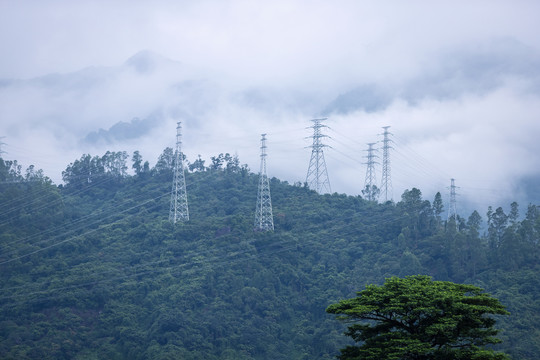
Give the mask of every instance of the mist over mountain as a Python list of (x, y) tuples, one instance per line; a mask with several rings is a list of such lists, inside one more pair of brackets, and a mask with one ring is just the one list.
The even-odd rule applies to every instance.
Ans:
[[(439, 61), (425, 65), (421, 72), (405, 78), (374, 82), (359, 82), (329, 89), (306, 87), (300, 84), (291, 87), (241, 82), (226, 75), (169, 59), (152, 51), (139, 51), (119, 66), (89, 67), (70, 73), (56, 73), (29, 79), (4, 80), (0, 88), (0, 113), (3, 119), (2, 132), (10, 145), (15, 142), (22, 148), (42, 148), (37, 156), (30, 156), (31, 151), (18, 157), (22, 163), (35, 162), (46, 170), (55, 182), (59, 182), (63, 165), (82, 153), (100, 153), (108, 147), (130, 153), (139, 149), (153, 164), (164, 147), (173, 145), (175, 122), (182, 121), (184, 130), (184, 150), (189, 159), (194, 159), (200, 154), (207, 159), (224, 150), (241, 155), (253, 169), (258, 167), (257, 140), (260, 133), (268, 133), (275, 161), (271, 168), (274, 174), (293, 182), (304, 180), (309, 154), (310, 137), (309, 120), (315, 116), (329, 116), (327, 160), (334, 191), (359, 195), (363, 187), (365, 143), (380, 141), (381, 127), (389, 125), (395, 138), (392, 161), (395, 195), (412, 185), (413, 180), (422, 185), (428, 196), (446, 192), (450, 178), (456, 178), (461, 189), (464, 210), (493, 203), (507, 206), (515, 197), (522, 202), (538, 201), (525, 187), (516, 186), (525, 179), (538, 179), (538, 142), (531, 136), (539, 125), (534, 120), (535, 109), (540, 108), (539, 58), (534, 51), (515, 41), (500, 39), (445, 52)], [(482, 172), (476, 172), (480, 163)]]
[(337, 96), (336, 99), (329, 103), (322, 112), (323, 115), (330, 116), (334, 113), (345, 114), (361, 111), (368, 113), (372, 113), (382, 111), (388, 107), (395, 98), (388, 90), (381, 89), (374, 84), (364, 84), (366, 85), (361, 85), (352, 90), (346, 92)]
[[(268, 1), (72, 1), (0, 1), (0, 268), (1, 278), (0, 357), (18, 359), (148, 359), (333, 359), (344, 342), (343, 327), (324, 313), (327, 306), (387, 277), (425, 273), (439, 279), (479, 285), (507, 306), (512, 315), (501, 321), (503, 346), (516, 360), (538, 358), (540, 231), (540, 4), (537, 0), (424, 2), (272, 0)], [(190, 221), (181, 225), (168, 222), (177, 124), (181, 123), (181, 149), (185, 159)], [(254, 211), (261, 160), (261, 134), (265, 134), (266, 169), (272, 194), (275, 232), (253, 231)], [(322, 148), (329, 179), (328, 194), (319, 194), (304, 186), (313, 148)], [(382, 189), (383, 161), (389, 174), (388, 202), (364, 196), (367, 180)], [(382, 150), (383, 126), (390, 132), (386, 160)], [(451, 189), (455, 190), (457, 217), (450, 216)], [(314, 119), (326, 118), (316, 132)]]
[(411, 77), (388, 84), (361, 84), (351, 90), (342, 93), (325, 108), (324, 114), (329, 115), (336, 113), (346, 114), (356, 111), (375, 112), (385, 110), (393, 101), (403, 100), (412, 105), (420, 105), (423, 101), (431, 99), (441, 101), (459, 99), (472, 94), (483, 96), (505, 86), (510, 82), (524, 82), (521, 92), (535, 96), (540, 95), (540, 54), (533, 49), (513, 39), (501, 38), (484, 43), (472, 44), (466, 48), (446, 50), (439, 58), (432, 62), (425, 64), (421, 71)]
[(110, 127), (108, 130), (100, 129), (97, 131), (89, 133), (83, 140), (85, 143), (92, 144), (112, 144), (123, 141), (142, 137), (148, 134), (152, 128), (160, 124), (160, 122), (164, 120), (162, 114), (156, 114), (156, 115), (148, 117), (144, 119), (135, 118), (128, 122), (119, 122)]
[(146, 50), (142, 50), (126, 60), (125, 65), (131, 67), (141, 74), (149, 74), (155, 71), (159, 68), (168, 67), (176, 67), (177, 65), (181, 65), (181, 63), (173, 61), (162, 56), (156, 53)]

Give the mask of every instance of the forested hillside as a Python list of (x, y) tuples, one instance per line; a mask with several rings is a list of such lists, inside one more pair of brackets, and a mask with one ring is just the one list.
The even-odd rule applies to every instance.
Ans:
[(129, 164), (126, 152), (108, 152), (102, 156), (84, 155), (66, 167), (63, 186), (54, 185), (42, 172), (31, 167), (24, 172), (16, 161), (0, 160), (0, 359), (333, 359), (349, 341), (343, 334), (346, 327), (324, 312), (328, 305), (353, 296), (367, 284), (382, 284), (387, 277), (426, 273), (437, 279), (478, 285), (499, 299), (512, 314), (499, 320), (503, 343), (497, 347), (517, 359), (536, 359), (540, 351), (540, 206), (513, 204), (508, 215), (500, 208), (479, 209), (470, 215), (446, 221), (440, 195), (431, 200), (423, 199), (420, 189), (406, 190), (399, 201), (382, 204), (343, 194), (320, 195), (301, 184), (289, 184), (274, 178), (270, 181), (275, 227), (275, 232), (253, 232), (258, 176), (230, 154), (214, 156), (208, 165), (200, 158), (187, 165), (186, 179), (190, 214), (189, 223), (172, 225), (168, 219), (173, 160), (172, 149), (166, 149), (152, 169), (137, 151)]

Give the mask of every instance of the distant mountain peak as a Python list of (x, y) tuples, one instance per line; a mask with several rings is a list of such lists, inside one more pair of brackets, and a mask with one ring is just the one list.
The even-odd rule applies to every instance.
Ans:
[(157, 53), (147, 50), (142, 50), (137, 53), (129, 58), (124, 64), (128, 66), (134, 68), (137, 72), (142, 73), (150, 73), (154, 71), (160, 63), (169, 62), (172, 61)]

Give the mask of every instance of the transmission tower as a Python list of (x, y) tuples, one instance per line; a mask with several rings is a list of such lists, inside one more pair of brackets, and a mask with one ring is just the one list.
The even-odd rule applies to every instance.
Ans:
[(367, 166), (365, 181), (365, 188), (362, 192), (368, 201), (376, 201), (378, 197), (380, 190), (376, 186), (375, 164), (378, 163), (374, 160), (378, 157), (373, 153), (377, 150), (372, 147), (376, 144), (374, 143), (368, 143), (368, 149), (367, 151), (368, 155), (366, 156), (367, 160), (366, 164)]
[(451, 180), (451, 185), (448, 189), (450, 190), (450, 199), (449, 203), (448, 216), (447, 220), (449, 220), (453, 217), (454, 218), (456, 222), (456, 227), (457, 225), (457, 216), (456, 195), (457, 197), (456, 191), (459, 187), (455, 187), (455, 180), (453, 177)]
[(259, 176), (259, 181), (254, 228), (257, 231), (273, 231), (274, 229), (271, 200), (269, 183), (266, 171), (266, 134), (261, 134), (261, 162)]
[(174, 224), (179, 221), (184, 222), (189, 220), (188, 204), (184, 170), (183, 154), (181, 150), (181, 122), (177, 122), (176, 146), (174, 164), (174, 175), (171, 194), (171, 198), (169, 220)]
[(328, 118), (311, 119), (314, 124), (308, 128), (313, 128), (313, 144), (310, 146), (312, 149), (311, 157), (306, 178), (306, 182), (309, 188), (316, 191), (320, 194), (325, 193), (331, 193), (331, 189), (327, 170), (324, 157), (323, 148), (328, 146), (322, 143), (321, 139), (329, 136), (321, 134), (321, 128), (328, 127), (320, 123)]
[(389, 126), (384, 126), (383, 129), (384, 129), (383, 138), (383, 154), (382, 169), (381, 190), (385, 202), (393, 199), (393, 194), (391, 178), (390, 157), (390, 149), (393, 149), (389, 144), (393, 141), (389, 139), (389, 135), (393, 135), (388, 131)]

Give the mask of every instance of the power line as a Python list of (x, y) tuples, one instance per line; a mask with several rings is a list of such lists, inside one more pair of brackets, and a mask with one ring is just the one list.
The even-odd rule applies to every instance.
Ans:
[[(7, 260), (1, 261), (0, 264), (1, 265), (15, 261), (32, 255), (46, 250), (60, 245), (64, 243), (70, 242), (85, 235), (98, 231), (104, 227), (111, 226), (115, 223), (111, 223), (100, 227), (95, 228), (89, 230), (82, 234), (62, 240), (57, 242), (35, 250), (29, 252), (25, 254), (14, 257)], [(147, 200), (144, 202), (110, 215), (103, 219), (114, 217), (113, 216), (122, 214), (158, 199), (166, 195), (161, 195), (155, 198)]]
[[(186, 260), (188, 261), (158, 268), (143, 269), (132, 273), (88, 281), (78, 282), (68, 285), (52, 288), (44, 289), (47, 282), (28, 284), (7, 288), (3, 290), (27, 289), (33, 291), (22, 294), (11, 294), (0, 297), (0, 301), (25, 297), (19, 301), (26, 303), (38, 300), (44, 300), (57, 298), (63, 295), (49, 296), (31, 300), (29, 296), (44, 294), (93, 285), (147, 275), (166, 271), (170, 271), (172, 275), (181, 272), (186, 272), (193, 269), (181, 270), (187, 266), (204, 265), (212, 265), (216, 266), (232, 264), (239, 262), (292, 250), (298, 248), (298, 243), (296, 239), (271, 243), (257, 248), (257, 254), (248, 254), (254, 249), (246, 247), (240, 250), (230, 249), (229, 245), (186, 254), (180, 258), (176, 257), (172, 259), (161, 259), (131, 266), (126, 270), (135, 270), (144, 266), (156, 265), (171, 260)], [(313, 227), (312, 233), (321, 233), (320, 237), (313, 237), (302, 242), (302, 245), (321, 243), (334, 240), (336, 236), (336, 232), (327, 233), (328, 223)], [(330, 220), (330, 224), (335, 224), (356, 218), (360, 218), (359, 213), (338, 220)], [(344, 227), (347, 231), (337, 233), (342, 237), (346, 237), (350, 235), (358, 235), (357, 230), (352, 230), (348, 227)], [(116, 269), (93, 273), (93, 275), (102, 275), (119, 271)], [(253, 245), (258, 239), (252, 239), (239, 245)], [(224, 252), (225, 256), (218, 255), (208, 256), (216, 250)], [(384, 224), (387, 220), (378, 220), (372, 224)], [(284, 246), (278, 249), (270, 250), (278, 244)], [(406, 216), (398, 216), (396, 220), (403, 220)], [(79, 236), (93, 232), (99, 229), (95, 229)], [(246, 257), (235, 257), (239, 255), (246, 255)], [(111, 222), (107, 227), (116, 224)], [(7, 304), (0, 305), (5, 309)], [(263, 251), (267, 248), (271, 251)]]
[[(31, 212), (34, 213), (34, 212), (48, 208), (58, 204), (62, 204), (63, 198), (60, 196), (55, 200), (47, 202), (40, 206), (37, 207), (33, 204), (40, 202), (48, 197), (59, 195), (44, 187), (44, 188), (37, 190), (37, 193), (29, 192), (29, 194), (9, 201), (0, 205), (0, 218), (2, 218), (27, 206), (32, 204)], [(75, 195), (83, 193), (90, 190), (91, 188), (99, 186), (115, 179), (112, 177), (108, 176), (106, 177), (101, 177), (100, 181), (93, 182), (89, 185), (85, 185), (84, 188), (77, 190), (68, 195)], [(0, 226), (5, 224), (18, 216), (11, 216), (1, 220), (0, 222)], [(26, 180), (13, 183), (11, 184), (24, 185), (30, 183)], [(30, 198), (33, 199), (28, 203), (25, 201)], [(18, 206), (11, 206), (17, 202)], [(86, 174), (82, 176), (86, 179)]]
[[(49, 227), (46, 229), (23, 238), (18, 238), (0, 245), (0, 256), (7, 256), (16, 253), (21, 250), (3, 251), (12, 245), (16, 244), (20, 247), (22, 245), (34, 246), (51, 242), (54, 240), (73, 235), (78, 231), (82, 231), (88, 228), (101, 225), (102, 221), (112, 217), (125, 211), (119, 209), (124, 205), (129, 205), (135, 201), (138, 201), (147, 197), (147, 193), (141, 193), (140, 195), (134, 198), (125, 199), (122, 203), (114, 205), (111, 209), (105, 209), (102, 207), (92, 213), (87, 214), (66, 224), (61, 224), (55, 227)], [(51, 238), (47, 238), (34, 242), (31, 240), (42, 237), (47, 234), (62, 229), (67, 230), (64, 232), (56, 235)], [(159, 196), (149, 200), (156, 200), (163, 197), (165, 195), (159, 195)], [(146, 204), (148, 199), (147, 199), (139, 205), (141, 206)], [(133, 210), (132, 206), (127, 210)]]

